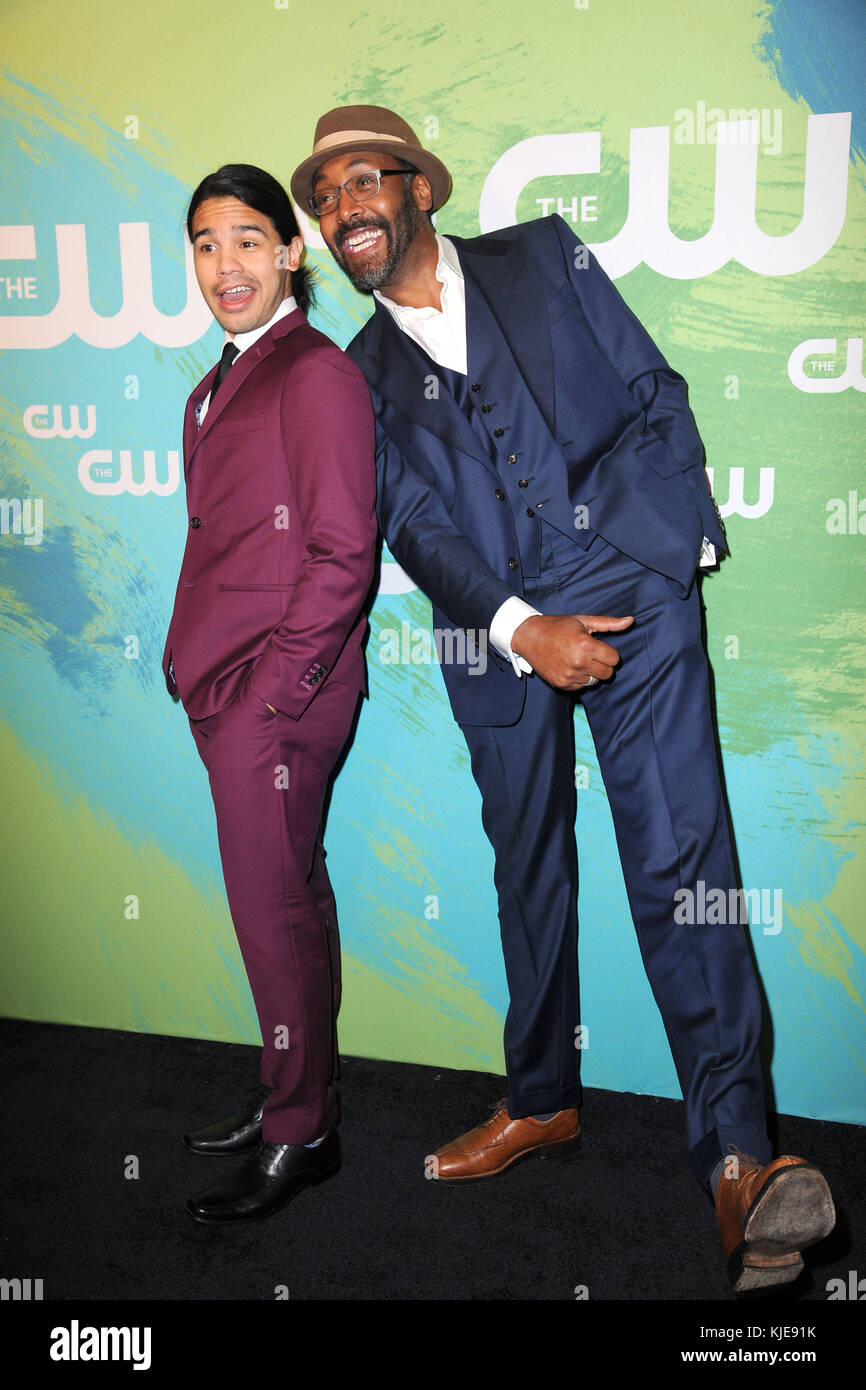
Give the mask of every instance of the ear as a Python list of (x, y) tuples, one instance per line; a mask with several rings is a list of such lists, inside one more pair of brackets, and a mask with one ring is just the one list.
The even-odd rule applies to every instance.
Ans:
[(284, 253), (284, 267), (290, 271), (295, 271), (299, 268), (300, 262), (304, 249), (304, 244), (301, 236), (295, 236), (286, 247)]
[(433, 208), (433, 196), (431, 186), (427, 178), (422, 172), (412, 177), (412, 188), (416, 203), (422, 211), (427, 211)]

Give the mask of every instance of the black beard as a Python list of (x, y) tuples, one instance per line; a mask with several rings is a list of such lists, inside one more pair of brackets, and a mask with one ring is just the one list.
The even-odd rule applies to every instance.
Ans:
[[(334, 248), (334, 256), (356, 290), (369, 294), (387, 284), (398, 269), (416, 235), (423, 229), (426, 219), (412, 197), (411, 188), (407, 187), (403, 200), (392, 224), (381, 217), (371, 216), (347, 227), (341, 232)], [(353, 267), (342, 254), (341, 243), (345, 238), (366, 227), (375, 227), (384, 230), (386, 241), (386, 253), (384, 259), (377, 264), (366, 267)]]

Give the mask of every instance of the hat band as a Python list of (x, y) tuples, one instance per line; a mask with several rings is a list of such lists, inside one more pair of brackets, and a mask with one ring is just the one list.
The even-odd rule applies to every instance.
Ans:
[(321, 138), (314, 146), (313, 155), (316, 155), (333, 146), (370, 139), (379, 141), (384, 140), (405, 145), (409, 143), (404, 137), (368, 130), (348, 130), (335, 133)]

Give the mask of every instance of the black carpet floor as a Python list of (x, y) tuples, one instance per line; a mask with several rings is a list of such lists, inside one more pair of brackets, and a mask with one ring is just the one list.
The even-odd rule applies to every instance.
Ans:
[[(344, 1058), (341, 1084), (343, 1167), (336, 1179), (303, 1193), (275, 1218), (234, 1228), (201, 1228), (184, 1212), (184, 1197), (212, 1183), (235, 1160), (197, 1158), (182, 1147), (181, 1133), (236, 1110), (257, 1084), (258, 1048), (204, 1041), (6, 1020), (0, 1026), (5, 1064), (2, 1083), (4, 1200), (0, 1241), (0, 1277), (41, 1279), (44, 1300), (307, 1300), (732, 1301), (709, 1201), (685, 1167), (682, 1103), (591, 1089), (585, 1098), (581, 1152), (564, 1160), (528, 1160), (497, 1179), (456, 1187), (424, 1179), (424, 1154), (482, 1120), (505, 1087), (500, 1077), (370, 1060)], [(828, 1280), (866, 1276), (864, 1129), (780, 1115), (774, 1120), (777, 1151), (804, 1155), (823, 1168), (835, 1197), (838, 1221), (834, 1233), (808, 1254), (805, 1274), (774, 1300), (782, 1319), (800, 1302), (828, 1300)]]

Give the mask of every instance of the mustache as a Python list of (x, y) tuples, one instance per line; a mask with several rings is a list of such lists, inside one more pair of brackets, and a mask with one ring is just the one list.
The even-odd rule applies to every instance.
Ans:
[(338, 249), (342, 249), (342, 245), (346, 238), (368, 228), (379, 228), (388, 233), (390, 229), (389, 223), (384, 218), (372, 215), (347, 224), (338, 231), (335, 238), (335, 242)]

